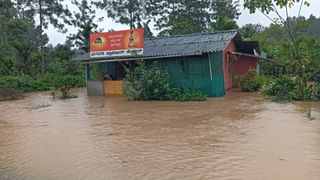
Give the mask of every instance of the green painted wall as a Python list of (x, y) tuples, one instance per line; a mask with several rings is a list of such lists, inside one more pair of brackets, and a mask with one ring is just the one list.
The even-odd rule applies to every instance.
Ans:
[(224, 76), (223, 67), (222, 52), (216, 52), (214, 53), (210, 53), (211, 58), (212, 76), (212, 84), (213, 88), (212, 89), (212, 93), (214, 97), (220, 97), (225, 95), (225, 87)]
[[(161, 67), (169, 72), (170, 78), (172, 84), (177, 87), (191, 89), (200, 90), (208, 94), (209, 97), (220, 97), (225, 95), (223, 72), (222, 58), (221, 52), (211, 53), (209, 61), (209, 55), (207, 54), (199, 56), (193, 56), (173, 58), (169, 58), (153, 60), (145, 60), (148, 62), (157, 61), (161, 66)], [(211, 67), (211, 73), (210, 70), (210, 65)]]

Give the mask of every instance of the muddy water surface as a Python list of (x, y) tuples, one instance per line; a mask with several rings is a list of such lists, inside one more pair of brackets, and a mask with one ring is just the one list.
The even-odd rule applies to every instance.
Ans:
[(48, 92), (27, 94), (26, 98), (18, 101), (0, 102), (0, 179), (28, 180), (57, 179), (174, 179), (261, 180), (320, 180), (320, 103), (293, 103), (281, 104), (264, 100), (259, 94), (231, 93), (224, 98), (200, 102), (181, 103), (177, 102), (130, 102), (123, 98), (85, 97), (85, 89), (76, 90), (79, 98), (63, 101), (51, 99)]

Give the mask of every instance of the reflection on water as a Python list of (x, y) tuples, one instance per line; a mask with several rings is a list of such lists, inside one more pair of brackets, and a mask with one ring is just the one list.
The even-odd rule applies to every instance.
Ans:
[(86, 97), (83, 89), (76, 91), (80, 98), (63, 101), (50, 99), (49, 93), (36, 93), (28, 94), (24, 100), (5, 102), (0, 102), (0, 179), (130, 179), (238, 179), (255, 180), (259, 179), (320, 180), (320, 103), (291, 103), (283, 104), (266, 101), (259, 94), (231, 93), (225, 98), (210, 100), (206, 102), (190, 102), (186, 103), (172, 102), (129, 102), (125, 98), (109, 97)]

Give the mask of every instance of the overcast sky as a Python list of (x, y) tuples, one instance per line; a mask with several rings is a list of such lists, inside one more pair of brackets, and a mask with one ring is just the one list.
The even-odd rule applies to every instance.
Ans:
[[(249, 23), (253, 23), (254, 24), (259, 23), (265, 26), (267, 26), (270, 24), (270, 20), (268, 19), (263, 15), (261, 13), (251, 14), (246, 9), (245, 11), (243, 7), (239, 7), (242, 13), (238, 20), (239, 27)], [(68, 34), (76, 32), (76, 29), (72, 27), (68, 27), (68, 32), (65, 34), (58, 33), (56, 29), (49, 27), (49, 29), (45, 31), (48, 34), (50, 41), (49, 43), (55, 45), (59, 43), (63, 44), (65, 41), (66, 37)], [(303, 7), (302, 11), (302, 15), (306, 17), (308, 17), (312, 14), (318, 17), (320, 16), (320, 1), (318, 0), (309, 0), (312, 6), (308, 7)], [(102, 22), (98, 23), (99, 24), (99, 28), (103, 28), (105, 30), (112, 29), (119, 30), (123, 30), (128, 28), (128, 26), (115, 23), (112, 19), (107, 18)], [(298, 12), (298, 6), (297, 6), (290, 10), (290, 13), (293, 17), (294, 15), (296, 16)], [(99, 10), (98, 12), (97, 10), (97, 17), (101, 17), (104, 16), (106, 17), (106, 13), (103, 11)], [(73, 11), (76, 9), (70, 4), (69, 3), (71, 1), (67, 1), (69, 9)]]

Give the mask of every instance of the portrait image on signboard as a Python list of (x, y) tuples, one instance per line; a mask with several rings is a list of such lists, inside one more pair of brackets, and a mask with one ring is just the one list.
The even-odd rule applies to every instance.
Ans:
[(144, 29), (140, 28), (141, 29), (135, 29), (120, 31), (108, 32), (98, 33), (94, 33), (90, 35), (90, 57), (94, 58), (111, 57), (132, 56), (143, 55), (144, 41)]

